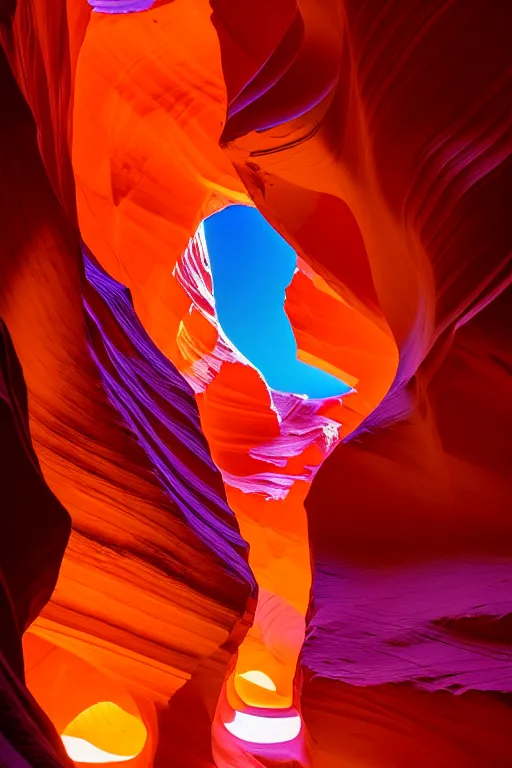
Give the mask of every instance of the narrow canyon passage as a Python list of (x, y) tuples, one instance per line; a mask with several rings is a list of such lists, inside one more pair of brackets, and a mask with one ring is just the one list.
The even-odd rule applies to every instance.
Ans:
[[(297, 347), (289, 321), (284, 312), (285, 292), (298, 268), (296, 254), (252, 207), (233, 206), (212, 215), (203, 223), (216, 323), (235, 359), (253, 366), (266, 384), (271, 409), (276, 412), (281, 441), (288, 413), (295, 411), (296, 417), (285, 449), (277, 434), (265, 444), (251, 446), (247, 458), (262, 458), (266, 454), (275, 456), (255, 491), (247, 487), (243, 499), (234, 494), (237, 484), (227, 462), (217, 464), (225, 476), (226, 491), (244, 537), (249, 543), (249, 561), (259, 586), (259, 594), (254, 623), (239, 649), (236, 667), (226, 686), (228, 700), (234, 711), (234, 719), (225, 723), (231, 734), (250, 743), (269, 744), (293, 741), (300, 732), (299, 696), (294, 687), (298, 658), (303, 643), (311, 583), (309, 545), (303, 501), (315, 472), (326, 453), (336, 446), (340, 425), (333, 420), (321, 422), (318, 416), (319, 409), (341, 407), (341, 397), (352, 390), (343, 381), (297, 360)], [(254, 440), (254, 423), (250, 420), (245, 435), (238, 424), (233, 443), (250, 445)], [(302, 455), (307, 448), (309, 453), (307, 473), (290, 472), (290, 458), (307, 465)], [(276, 491), (274, 483), (280, 465), (289, 469), (287, 485)], [(285, 710), (279, 719), (264, 715), (272, 710)], [(309, 433), (314, 436), (309, 445), (300, 438)], [(206, 437), (210, 436), (208, 422), (203, 421)], [(279, 403), (286, 403), (286, 410), (279, 410)]]
[(512, 7), (506, 2), (451, 0), (0, 0), (0, 487), (0, 767), (62, 768), (96, 764), (159, 768), (509, 768), (512, 726), (512, 547), (510, 443), (512, 428), (512, 232), (509, 209), (512, 196), (511, 49)]

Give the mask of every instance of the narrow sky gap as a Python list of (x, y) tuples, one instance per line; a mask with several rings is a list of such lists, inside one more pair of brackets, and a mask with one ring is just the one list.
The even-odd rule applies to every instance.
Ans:
[(239, 351), (260, 370), (270, 387), (276, 390), (301, 394), (316, 398), (345, 394), (351, 389), (339, 379), (297, 359), (297, 347), (291, 326), (284, 310), (285, 291), (291, 280), (296, 267), (296, 255), (293, 250), (256, 209), (235, 204), (205, 219), (204, 226), (212, 273), (217, 315), (223, 331)]

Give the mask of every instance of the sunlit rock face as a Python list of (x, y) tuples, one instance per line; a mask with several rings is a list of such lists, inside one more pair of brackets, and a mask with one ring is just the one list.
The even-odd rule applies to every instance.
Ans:
[[(214, 21), (222, 43), (229, 107), (222, 140), (258, 206), (338, 294), (367, 318), (385, 317), (400, 355), (398, 372), (385, 398), (323, 465), (306, 500), (314, 576), (308, 628), (302, 659), (304, 673), (303, 714), (312, 737), (314, 764), (445, 765), (505, 765), (510, 713), (505, 694), (510, 692), (510, 522), (508, 511), (511, 490), (506, 464), (510, 411), (510, 344), (503, 329), (509, 324), (510, 230), (503, 202), (510, 190), (510, 141), (505, 136), (504, 101), (511, 97), (503, 75), (511, 63), (503, 30), (506, 15), (487, 16), (485, 4), (394, 4), (377, 8), (371, 3), (314, 3), (291, 3), (272, 29), (280, 44), (267, 48), (271, 32), (251, 59), (242, 53), (265, 16), (259, 7), (233, 31), (235, 3), (215, 2)], [(457, 737), (460, 728), (469, 730), (462, 745)], [(304, 328), (301, 342), (315, 349)]]
[(93, 763), (129, 762), (133, 766), (147, 765), (152, 754), (151, 735), (152, 728), (141, 702), (128, 693), (121, 682), (112, 678), (76, 655), (43, 639), (30, 631), (24, 636), (23, 645), (26, 684), (46, 712), (51, 714), (52, 721), (69, 756), (76, 762)]
[[(213, 463), (199, 425), (197, 406), (190, 388), (144, 334), (125, 290), (109, 278), (102, 287), (100, 269), (94, 281), (91, 261), (86, 271), (78, 233), (64, 215), (41, 164), (32, 118), (6, 69), (4, 100), (8, 119), (2, 122), (2, 226), (5, 230), (0, 263), (0, 312), (9, 328), (27, 383), (31, 433), (47, 483), (71, 516), (73, 528), (53, 597), (36, 619), (54, 584), (65, 542), (51, 564), (53, 580), (40, 586), (45, 598), (30, 607), (31, 632), (91, 664), (120, 683), (123, 691), (134, 698), (150, 736), (142, 764), (150, 765), (159, 739), (155, 705), (163, 706), (205, 660), (215, 656), (214, 672), (224, 674), (231, 655), (251, 623), (256, 587), (247, 563), (247, 549), (225, 497), (221, 476)], [(26, 525), (28, 537), (40, 551), (40, 558), (27, 550), (30, 566), (43, 574), (52, 533)], [(17, 546), (9, 525), (1, 544), (15, 555)], [(46, 674), (44, 662), (32, 676), (32, 689), (37, 691), (37, 676)], [(42, 516), (41, 504), (34, 500), (26, 508)], [(67, 700), (65, 673), (60, 680), (60, 695)], [(89, 699), (87, 706), (113, 699), (106, 693), (97, 701)], [(58, 713), (48, 706), (48, 716), (56, 723)], [(16, 629), (19, 635), (25, 627), (25, 616)], [(89, 681), (86, 675), (81, 678), (87, 692)], [(219, 656), (220, 645), (229, 649)]]
[[(17, 679), (7, 683), (18, 741), (0, 742), (13, 766), (21, 743), (41, 745), (38, 765), (59, 765), (74, 760), (195, 768), (246, 766), (340, 766), (503, 768), (509, 764), (512, 724), (510, 454), (510, 226), (505, 201), (510, 198), (510, 13), (505, 4), (425, 2), (376, 3), (347, 0), (93, 2), (20, 0), (0, 5), (1, 42), (31, 117), (6, 69), (2, 139), (0, 308), (26, 379), (31, 435), (47, 485), (72, 518), (73, 529), (51, 600), (67, 531), (47, 561), (50, 533), (29, 545), (28, 592), (33, 567), (52, 574), (33, 606), (25, 647), (27, 684), (55, 726), (32, 715), (37, 706), (23, 688), (20, 637), (28, 622), (11, 618), (20, 598), (6, 579), (9, 606), (1, 648)], [(227, 338), (217, 314), (203, 218), (230, 203), (255, 205), (298, 253), (298, 268), (286, 293), (285, 307), (302, 360), (337, 377), (353, 390), (342, 397), (310, 399), (275, 390)], [(3, 526), (2, 553), (16, 554), (16, 535)], [(15, 502), (27, 514), (23, 493), (31, 486), (14, 487)], [(12, 490), (13, 472), (2, 481)]]

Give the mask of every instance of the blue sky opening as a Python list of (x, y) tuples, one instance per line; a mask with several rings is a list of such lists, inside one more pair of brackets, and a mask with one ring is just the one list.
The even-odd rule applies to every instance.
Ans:
[(311, 399), (343, 395), (351, 389), (339, 379), (297, 359), (297, 347), (291, 326), (284, 309), (285, 291), (296, 269), (296, 253), (255, 208), (234, 204), (207, 218), (204, 223), (206, 241), (208, 246), (218, 320), (225, 334), (233, 344), (263, 375), (268, 385), (275, 390), (308, 395)]

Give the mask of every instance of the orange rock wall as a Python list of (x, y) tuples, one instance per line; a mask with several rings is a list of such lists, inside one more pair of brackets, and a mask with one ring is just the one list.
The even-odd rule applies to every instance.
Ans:
[[(511, 578), (507, 436), (510, 418), (510, 230), (506, 202), (510, 197), (510, 12), (506, 4), (437, 0), (427, 3), (330, 0), (155, 2), (148, 11), (97, 13), (80, 0), (59, 0), (50, 14), (43, 0), (19, 0), (0, 15), (2, 47), (33, 116), (24, 111), (11, 81), (5, 100), (11, 117), (4, 125), (3, 231), (8, 233), (0, 264), (0, 304), (27, 382), (32, 436), (47, 483), (72, 516), (73, 529), (54, 596), (34, 626), (34, 633), (102, 669), (116, 696), (131, 696), (153, 739), (138, 762), (205, 766), (312, 765), (452, 766), (501, 768), (509, 763), (511, 601), (505, 586)], [(255, 205), (298, 252), (298, 268), (285, 298), (301, 359), (339, 376), (355, 389), (342, 400), (310, 401), (270, 390), (259, 373), (230, 345), (216, 319), (207, 249), (200, 223), (206, 215), (233, 201)], [(166, 485), (160, 460), (163, 447), (174, 447), (181, 431), (168, 428), (166, 407), (155, 397), (153, 419), (141, 404), (159, 370), (152, 342), (183, 376), (181, 405), (199, 442), (201, 428), (221, 477), (178, 446), (177, 454), (214, 495), (204, 506), (229, 543), (226, 562), (176, 498), (183, 476)], [(236, 714), (283, 718), (283, 712), (302, 714), (301, 734), (286, 744), (249, 745), (224, 727)], [(133, 301), (132, 332), (144, 340), (144, 355), (120, 324), (119, 303), (109, 304), (83, 271), (80, 237), (89, 263), (129, 288)], [(251, 631), (254, 592), (236, 526), (250, 545), (249, 562), (261, 590)], [(270, 692), (239, 677), (250, 668), (264, 670), (277, 687)]]

